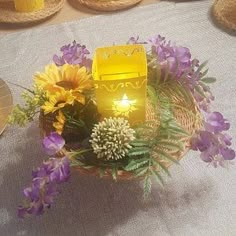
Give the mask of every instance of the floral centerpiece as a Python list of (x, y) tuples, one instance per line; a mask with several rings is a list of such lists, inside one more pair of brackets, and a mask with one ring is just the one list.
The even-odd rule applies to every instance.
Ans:
[[(105, 106), (109, 97), (102, 98), (101, 93), (97, 91), (100, 85), (95, 79), (98, 68), (94, 71), (97, 62), (93, 61), (89, 58), (89, 52), (86, 47), (75, 42), (61, 48), (61, 56), (54, 55), (52, 64), (46, 66), (45, 71), (34, 74), (34, 89), (29, 89), (21, 95), (26, 103), (22, 105), (16, 105), (9, 119), (10, 123), (22, 126), (31, 121), (39, 112), (40, 129), (42, 134), (44, 151), (49, 156), (40, 167), (32, 171), (32, 182), (30, 186), (24, 189), (24, 195), (28, 201), (18, 208), (18, 214), (22, 219), (27, 215), (41, 215), (52, 203), (58, 192), (57, 185), (66, 182), (70, 177), (70, 169), (75, 168), (81, 173), (97, 175), (101, 177), (110, 177), (115, 180), (139, 178), (144, 180), (144, 196), (148, 196), (151, 190), (152, 176), (161, 184), (163, 184), (163, 174), (170, 175), (168, 168), (172, 163), (178, 163), (182, 156), (190, 149), (201, 152), (200, 157), (203, 161), (215, 167), (219, 166), (226, 167), (235, 157), (235, 152), (230, 148), (231, 138), (226, 132), (230, 127), (229, 123), (220, 112), (212, 112), (210, 105), (214, 98), (210, 91), (209, 84), (215, 82), (215, 78), (207, 77), (206, 62), (200, 64), (197, 59), (192, 59), (189, 48), (177, 46), (159, 35), (140, 43), (138, 38), (133, 37), (129, 39), (128, 44), (137, 46), (134, 51), (143, 52), (143, 45), (150, 49), (145, 55), (145, 63), (142, 83), (135, 79), (135, 89), (145, 86), (146, 95), (138, 98), (138, 93), (131, 98), (125, 93), (121, 100), (113, 100), (111, 108), (114, 115), (106, 116), (101, 111)], [(137, 112), (139, 118), (143, 115), (143, 122), (133, 122), (129, 115)], [(117, 84), (124, 90), (131, 82)], [(145, 106), (138, 106), (140, 100), (144, 101), (146, 96)], [(132, 72), (129, 76), (139, 77)], [(145, 68), (147, 68), (147, 75), (145, 78)], [(110, 94), (117, 92), (114, 88)], [(121, 52), (117, 48), (116, 55)], [(117, 67), (119, 72), (123, 68)], [(102, 92), (106, 94), (105, 88)], [(112, 55), (108, 54), (107, 59)], [(103, 64), (103, 69), (107, 67)]]

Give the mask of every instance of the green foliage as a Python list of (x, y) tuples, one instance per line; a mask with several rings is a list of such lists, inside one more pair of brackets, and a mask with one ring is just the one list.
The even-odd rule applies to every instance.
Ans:
[(152, 183), (151, 179), (149, 175), (146, 175), (144, 181), (143, 187), (144, 193), (144, 198), (146, 199), (149, 195), (151, 193)]
[[(123, 170), (131, 172), (138, 178), (143, 178), (144, 180), (143, 186), (144, 192), (144, 196), (146, 197), (151, 193), (152, 180), (157, 181), (160, 185), (164, 185), (163, 175), (171, 176), (168, 167), (171, 163), (179, 164), (178, 160), (172, 155), (183, 151), (185, 147), (181, 140), (191, 135), (176, 121), (174, 111), (182, 110), (195, 118), (195, 115), (190, 108), (194, 105), (192, 90), (189, 89), (186, 78), (191, 72), (191, 68), (187, 71), (177, 80), (174, 78), (178, 70), (178, 63), (176, 67), (176, 73), (171, 73), (167, 69), (163, 75), (156, 55), (148, 55), (148, 86), (147, 90), (148, 98), (152, 106), (155, 113), (154, 114), (160, 121), (159, 125), (152, 121), (148, 121), (144, 123), (134, 127), (135, 131), (136, 139), (130, 142), (131, 148), (125, 158), (118, 162), (118, 161), (110, 162), (112, 161), (87, 162), (87, 165), (93, 165), (99, 168), (99, 172), (101, 177), (105, 175), (106, 170), (111, 170), (111, 174), (114, 180), (117, 180), (119, 170)], [(196, 91), (200, 96), (205, 97), (207, 92), (210, 92), (209, 87), (206, 85), (215, 81), (214, 78), (205, 77), (208, 71), (205, 67), (208, 62), (205, 62), (201, 65), (200, 65), (197, 72), (200, 76), (200, 81), (197, 81), (193, 91)], [(173, 95), (177, 96), (180, 103), (178, 103), (174, 100)]]
[(29, 92), (29, 90), (28, 90), (21, 95), (23, 100), (24, 100), (24, 105), (22, 106), (18, 104), (14, 107), (12, 112), (10, 116), (9, 117), (8, 122), (11, 124), (16, 124), (20, 126), (25, 126), (28, 122), (32, 121), (34, 117), (39, 111), (40, 106), (44, 104), (45, 100), (45, 95), (43, 91), (36, 87), (35, 87), (33, 92)]
[(143, 157), (144, 158), (136, 159), (131, 159), (128, 164), (129, 165), (126, 165), (124, 169), (127, 171), (133, 171), (141, 168), (142, 170), (142, 167), (147, 166), (145, 165), (149, 162), (149, 158)]
[(207, 83), (207, 84), (216, 82), (216, 78), (212, 77), (203, 77), (205, 78), (201, 79), (202, 82)]

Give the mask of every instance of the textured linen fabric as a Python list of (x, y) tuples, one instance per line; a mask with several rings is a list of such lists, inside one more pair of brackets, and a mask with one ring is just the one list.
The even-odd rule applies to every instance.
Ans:
[[(73, 171), (70, 182), (61, 186), (61, 193), (56, 200), (56, 204), (41, 217), (33, 217), (23, 221), (16, 219), (16, 206), (22, 202), (22, 194), (21, 189), (31, 181), (31, 169), (39, 165), (45, 156), (41, 147), (38, 125), (37, 121), (24, 128), (8, 127), (0, 138), (0, 235), (5, 236), (13, 235), (22, 236), (65, 236), (85, 235), (105, 236), (109, 235), (152, 236), (200, 236), (232, 236), (236, 235), (236, 181), (235, 166), (231, 166), (227, 169), (210, 167), (199, 159), (199, 154), (190, 151), (181, 162), (180, 166), (171, 166), (172, 178), (166, 178), (166, 185), (164, 189), (153, 183), (153, 191), (149, 200), (144, 202), (142, 198), (142, 187), (140, 182), (120, 182), (116, 183), (88, 176), (81, 176)], [(232, 125), (230, 133), (234, 138), (233, 145), (235, 149), (236, 131), (235, 109), (236, 99), (236, 38), (215, 27), (211, 20), (209, 11), (212, 1), (192, 1), (181, 3), (165, 2), (134, 9), (122, 13), (112, 14), (85, 19), (80, 21), (36, 29), (4, 36), (0, 36), (0, 77), (18, 84), (28, 87), (32, 84), (32, 74), (36, 71), (41, 71), (46, 64), (50, 62), (54, 53), (59, 51), (60, 46), (76, 40), (87, 45), (92, 53), (96, 47), (116, 43), (125, 43), (131, 35), (139, 35), (142, 40), (159, 33), (174, 41), (178, 44), (189, 47), (193, 55), (202, 61), (209, 60), (209, 76), (217, 77), (217, 82), (213, 85), (212, 90), (216, 97), (213, 108), (222, 112), (230, 121)], [(19, 95), (23, 90), (11, 85), (15, 103), (20, 101)]]

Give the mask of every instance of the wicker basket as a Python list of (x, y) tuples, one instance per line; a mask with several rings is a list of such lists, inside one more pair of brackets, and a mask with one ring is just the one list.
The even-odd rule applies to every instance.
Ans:
[(45, 7), (42, 9), (37, 11), (25, 13), (26, 12), (18, 12), (15, 10), (14, 1), (8, 1), (10, 0), (4, 1), (0, 0), (0, 23), (8, 23), (21, 24), (32, 23), (36, 22), (41, 21), (53, 15), (59, 11), (63, 7), (65, 0), (45, 0)]
[(124, 9), (129, 8), (137, 4), (143, 0), (76, 0), (78, 3), (83, 5), (89, 8), (100, 11), (115, 11)]
[[(198, 130), (199, 130), (202, 125), (202, 117), (197, 106), (192, 98), (192, 102), (186, 102), (184, 98), (179, 96), (178, 94), (172, 94), (172, 102), (178, 107), (173, 110), (174, 116), (176, 120), (186, 131), (190, 133), (190, 136), (194, 134)], [(41, 112), (40, 119), (40, 127), (42, 135), (44, 136), (52, 131), (53, 131), (52, 122), (54, 121), (54, 117), (45, 117)], [(155, 119), (155, 127), (152, 127), (154, 132), (159, 125), (160, 124), (158, 119), (155, 114), (151, 104), (147, 102), (146, 117), (146, 121), (152, 121)], [(190, 137), (181, 140), (185, 148), (182, 152), (178, 151), (169, 153), (174, 159), (179, 160), (182, 158), (189, 149), (189, 145)], [(99, 176), (99, 168), (95, 167), (87, 169), (80, 167), (73, 167), (78, 171), (83, 174), (90, 175)], [(131, 179), (135, 178), (131, 172), (120, 170), (118, 173), (117, 179), (122, 180)], [(112, 178), (112, 169), (107, 169), (103, 177)], [(66, 148), (61, 153), (62, 156), (66, 155)], [(165, 163), (162, 163), (168, 167), (172, 164), (169, 162)], [(192, 112), (186, 112), (187, 110)], [(152, 123), (153, 126), (153, 121)], [(70, 150), (70, 145), (69, 148)]]
[(236, 0), (216, 0), (213, 6), (213, 13), (217, 21), (222, 25), (232, 30), (236, 30)]

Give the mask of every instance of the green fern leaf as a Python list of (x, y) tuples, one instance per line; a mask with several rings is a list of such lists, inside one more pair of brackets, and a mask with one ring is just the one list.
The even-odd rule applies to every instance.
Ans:
[(149, 195), (151, 193), (151, 189), (152, 185), (151, 179), (149, 175), (147, 175), (144, 180), (143, 191), (144, 189), (144, 198), (146, 199)]
[(178, 160), (175, 159), (170, 155), (164, 151), (162, 150), (156, 149), (152, 151), (156, 152), (155, 153), (161, 157), (162, 157), (175, 163), (175, 164), (179, 164)]
[(128, 164), (128, 165), (123, 168), (127, 171), (132, 171), (137, 169), (142, 166), (143, 166), (149, 162), (149, 159), (145, 158), (141, 158), (143, 159), (138, 159), (136, 160), (132, 159)]
[(147, 147), (135, 147), (131, 149), (130, 148), (128, 155), (128, 156), (132, 157), (133, 156), (138, 156), (146, 154), (149, 154), (150, 153), (150, 149)]
[(162, 187), (164, 185), (164, 181), (160, 174), (159, 175), (158, 171), (151, 169), (151, 172), (152, 174), (155, 178), (158, 183), (161, 184)]
[(153, 162), (154, 166), (158, 166), (159, 167), (170, 177), (171, 177), (171, 175), (168, 169), (164, 164), (157, 160), (153, 160)]
[(146, 174), (149, 168), (150, 167), (141, 167), (143, 168), (138, 168), (135, 172), (135, 176), (138, 177), (142, 176)]

